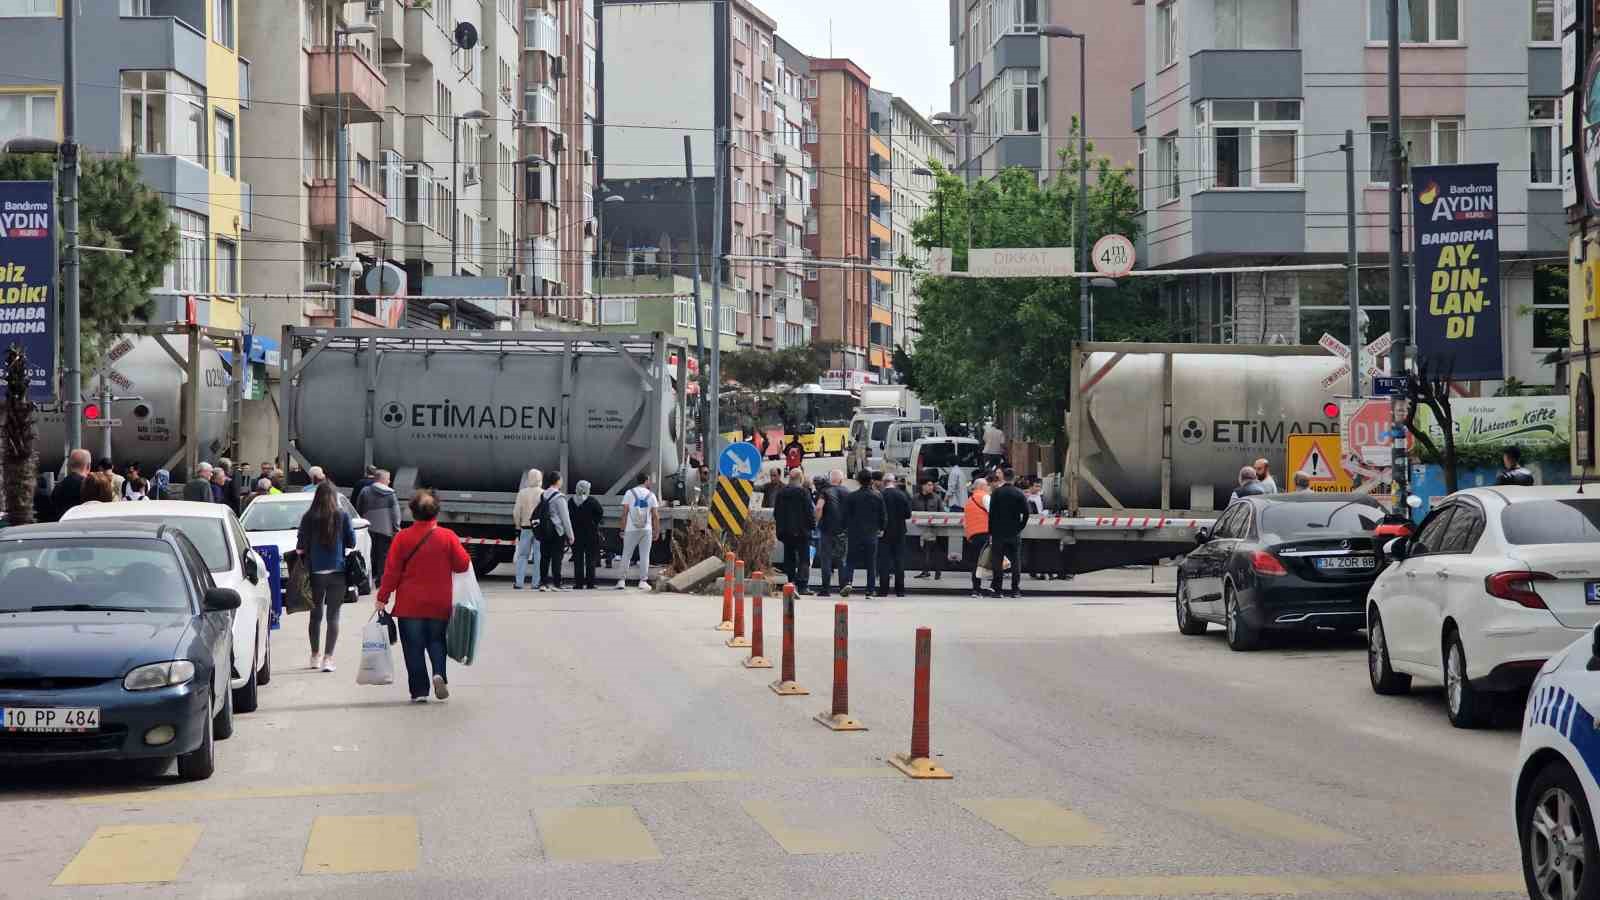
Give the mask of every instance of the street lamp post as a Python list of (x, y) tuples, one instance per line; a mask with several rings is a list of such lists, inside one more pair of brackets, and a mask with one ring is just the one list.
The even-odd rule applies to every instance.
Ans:
[[(1087, 256), (1089, 251), (1087, 239), (1088, 222), (1087, 179), (1086, 70), (1087, 42), (1085, 34), (1064, 25), (1046, 25), (1039, 30), (1045, 38), (1057, 38), (1077, 40), (1080, 46), (1080, 70), (1079, 93), (1080, 97), (1079, 134), (1079, 191), (1077, 201), (1078, 236), (1077, 267), (1080, 273), (1088, 271)], [(1089, 306), (1091, 302), (1089, 280), (1080, 277), (1080, 340), (1086, 340), (1091, 330)]]
[[(939, 246), (945, 246), (945, 234), (942, 204), (942, 198), (938, 192), (938, 186), (935, 182), (933, 191), (939, 235)], [(934, 177), (934, 173), (926, 167), (919, 166), (912, 169), (912, 174), (917, 176)]]
[(352, 324), (351, 273), (350, 263), (353, 257), (351, 245), (349, 148), (346, 102), (341, 83), (343, 50), (349, 46), (348, 39), (351, 35), (376, 33), (377, 28), (369, 23), (338, 27), (336, 31), (332, 64), (334, 71), (336, 111), (336, 158), (335, 185), (336, 241), (335, 293), (336, 326), (349, 328)]
[[(972, 129), (970, 119), (966, 116), (953, 113), (938, 113), (931, 120), (937, 123), (955, 126), (962, 133), (963, 156), (963, 171), (965, 183), (970, 187), (972, 180), (971, 175), (972, 165), (970, 140)], [(969, 253), (973, 245), (973, 211), (972, 196), (969, 190), (967, 198), (967, 248)]]
[(451, 246), (450, 275), (454, 276), (459, 274), (458, 262), (459, 220), (458, 208), (459, 202), (459, 136), (460, 124), (462, 120), (481, 120), (490, 118), (490, 114), (482, 109), (472, 109), (455, 116), (452, 125), (452, 167), (451, 228), (450, 226)]
[(606, 272), (606, 233), (604, 229), (604, 209), (607, 204), (624, 202), (625, 198), (615, 194), (604, 196), (596, 206), (596, 238), (597, 244), (594, 263), (597, 273), (594, 281), (598, 307), (596, 311), (599, 321), (604, 322), (604, 297), (603, 282)]

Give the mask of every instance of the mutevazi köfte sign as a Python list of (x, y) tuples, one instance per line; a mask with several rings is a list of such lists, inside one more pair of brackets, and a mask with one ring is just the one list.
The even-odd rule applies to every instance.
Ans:
[(26, 354), (29, 371), (28, 397), (36, 402), (50, 402), (54, 397), (55, 345), (54, 312), (56, 253), (52, 183), (47, 181), (0, 182), (0, 360), (13, 344), (21, 345)]
[(1416, 341), (1418, 356), (1459, 380), (1498, 380), (1504, 378), (1501, 335), (1497, 166), (1493, 164), (1416, 167), (1412, 170)]

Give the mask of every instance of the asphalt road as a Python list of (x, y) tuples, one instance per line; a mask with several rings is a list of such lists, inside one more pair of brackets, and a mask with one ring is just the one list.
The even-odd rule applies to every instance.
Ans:
[[(747, 670), (714, 627), (721, 600), (634, 592), (514, 593), (503, 574), (488, 579), (488, 630), (478, 665), (452, 668), (450, 702), (408, 705), (403, 686), (355, 685), (363, 606), (347, 608), (336, 674), (307, 671), (303, 614), (274, 635), (275, 678), (218, 752), (218, 774), (201, 784), (146, 780), (106, 767), (0, 771), (0, 814), (10, 825), (0, 843), (0, 897), (664, 897), (1041, 898), (1087, 896), (1521, 896), (1506, 800), (1516, 732), (1452, 730), (1434, 688), (1397, 700), (1369, 692), (1361, 639), (1307, 640), (1249, 655), (1229, 652), (1215, 628), (1208, 637), (1180, 637), (1164, 597), (857, 600), (850, 605), (850, 711), (871, 730), (836, 734), (811, 719), (830, 702), (831, 604), (803, 599), (798, 610), (798, 679), (812, 694), (781, 698), (768, 689), (776, 670)], [(932, 748), (953, 781), (911, 781), (885, 763), (910, 741), (914, 628), (932, 627)], [(767, 607), (768, 656), (778, 659), (780, 615)], [(1144, 585), (1148, 570), (1124, 576)]]

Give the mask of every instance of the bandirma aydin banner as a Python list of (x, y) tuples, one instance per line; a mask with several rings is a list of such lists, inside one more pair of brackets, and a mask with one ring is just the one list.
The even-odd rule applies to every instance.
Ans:
[(20, 344), (26, 353), (29, 371), (29, 398), (40, 403), (54, 400), (56, 255), (53, 185), (47, 181), (0, 181), (0, 360), (13, 344)]
[(1419, 357), (1458, 380), (1498, 380), (1503, 378), (1498, 213), (1497, 166), (1493, 164), (1416, 167), (1412, 169), (1416, 344)]

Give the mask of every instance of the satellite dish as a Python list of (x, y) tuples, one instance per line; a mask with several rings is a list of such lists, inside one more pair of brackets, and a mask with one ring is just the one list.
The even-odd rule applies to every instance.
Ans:
[(373, 267), (366, 272), (363, 285), (369, 294), (380, 296), (393, 296), (401, 293), (405, 285), (405, 271), (391, 263), (385, 262)]
[(469, 22), (459, 22), (454, 29), (454, 43), (460, 50), (471, 50), (478, 44), (479, 36), (476, 27)]

